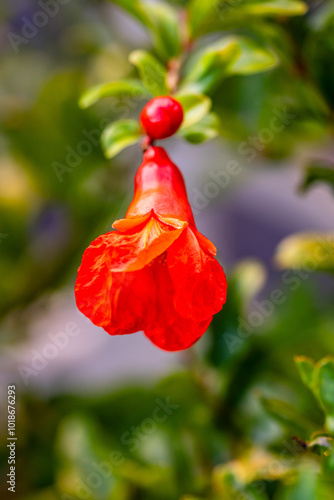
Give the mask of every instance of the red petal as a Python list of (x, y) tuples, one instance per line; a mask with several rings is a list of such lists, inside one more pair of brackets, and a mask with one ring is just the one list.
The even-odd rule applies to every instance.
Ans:
[(174, 301), (175, 307), (181, 316), (197, 321), (202, 321), (220, 311), (226, 299), (226, 293), (227, 287), (225, 275), (222, 268), (216, 260), (202, 250), (196, 237), (191, 229), (187, 228), (180, 237), (169, 249), (167, 253), (167, 262), (168, 268), (175, 290)]
[(128, 273), (110, 272), (110, 255), (108, 235), (102, 235), (89, 246), (85, 252), (78, 272), (75, 290), (76, 300), (79, 310), (89, 318), (94, 324), (102, 327), (111, 334), (121, 334), (132, 333), (144, 329), (149, 321), (148, 315), (149, 311), (148, 304), (153, 301), (152, 296), (155, 289), (155, 283), (151, 271), (144, 269), (140, 271)]
[(152, 323), (144, 329), (145, 335), (157, 346), (168, 351), (176, 351), (186, 349), (195, 343), (207, 329), (213, 317), (211, 317), (199, 322), (181, 317), (175, 309), (173, 301), (174, 288), (166, 264), (162, 262), (161, 256), (150, 267), (151, 271), (156, 283), (155, 297), (157, 302), (152, 308), (155, 312), (155, 319), (151, 318)]
[(215, 256), (217, 252), (216, 248), (210, 240), (200, 233), (197, 229), (193, 229), (193, 231), (202, 249), (207, 253), (213, 257), (215, 257)]

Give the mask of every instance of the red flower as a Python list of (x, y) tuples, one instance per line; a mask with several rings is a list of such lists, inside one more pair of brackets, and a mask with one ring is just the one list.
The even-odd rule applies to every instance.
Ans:
[(145, 152), (143, 162), (136, 173), (134, 198), (124, 219), (116, 221), (113, 226), (116, 230), (98, 237), (85, 251), (78, 273), (75, 289), (77, 306), (94, 324), (102, 327), (111, 335), (132, 333), (142, 330), (153, 343), (163, 349), (171, 351), (189, 348), (206, 331), (214, 314), (220, 311), (226, 299), (226, 279), (222, 268), (215, 259), (216, 249), (210, 241), (197, 231), (187, 196), (182, 174), (161, 147), (151, 147)]

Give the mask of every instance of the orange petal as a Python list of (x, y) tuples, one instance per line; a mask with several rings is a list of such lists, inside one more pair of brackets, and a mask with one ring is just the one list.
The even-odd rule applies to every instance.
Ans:
[(197, 321), (202, 321), (210, 317), (221, 309), (226, 300), (226, 293), (227, 287), (225, 275), (222, 268), (216, 260), (202, 250), (196, 237), (192, 230), (188, 227), (179, 238), (169, 249), (167, 253), (167, 265), (175, 289), (174, 304), (176, 309), (182, 317), (191, 319)]
[(109, 233), (110, 270), (115, 272), (128, 271), (135, 271), (143, 268), (153, 260), (160, 255), (179, 237), (186, 226), (188, 222), (180, 222), (177, 230), (168, 225), (162, 223), (154, 217), (151, 217), (139, 231), (131, 234), (113, 232)]
[(144, 223), (151, 217), (152, 213), (151, 211), (144, 216), (142, 217), (130, 218), (120, 219), (115, 221), (112, 226), (119, 231), (122, 232), (128, 231), (133, 229), (139, 226)]

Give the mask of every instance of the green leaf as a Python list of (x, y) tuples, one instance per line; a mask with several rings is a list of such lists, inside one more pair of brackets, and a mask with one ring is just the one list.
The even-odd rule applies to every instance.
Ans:
[(189, 142), (193, 144), (199, 144), (209, 140), (213, 139), (219, 135), (220, 127), (220, 121), (218, 117), (215, 113), (210, 113), (205, 116), (198, 122), (190, 126), (185, 128), (181, 128), (178, 133), (182, 137)]
[(206, 29), (215, 15), (218, 16), (218, 7), (221, 0), (191, 0), (189, 4), (189, 23), (190, 35), (192, 39), (196, 39), (198, 37), (202, 34), (206, 32)]
[(333, 446), (333, 438), (331, 438), (327, 436), (319, 436), (307, 443), (307, 448), (313, 452), (319, 455), (330, 452), (334, 449)]
[(143, 84), (138, 80), (121, 80), (119, 81), (111, 82), (98, 85), (92, 87), (83, 93), (80, 99), (79, 104), (81, 108), (86, 108), (96, 103), (100, 99), (104, 97), (117, 96), (128, 96), (135, 99), (141, 99), (147, 97), (151, 95)]
[(285, 401), (263, 397), (261, 399), (263, 406), (267, 412), (282, 424), (289, 429), (297, 433), (298, 434), (303, 433), (305, 436), (314, 431), (314, 427), (313, 423), (304, 416), (297, 411), (291, 404)]
[(111, 0), (116, 4), (124, 8), (129, 14), (133, 16), (147, 28), (152, 37), (154, 46), (160, 57), (166, 61), (177, 56), (181, 51), (182, 45), (177, 11), (170, 5), (164, 2), (147, 2), (136, 0)]
[(290, 479), (285, 488), (280, 488), (277, 495), (275, 495), (275, 500), (320, 500), (326, 498), (325, 496), (319, 496), (317, 490), (319, 474), (317, 465), (312, 462), (308, 462), (299, 467), (298, 476)]
[(323, 407), (326, 414), (326, 424), (328, 428), (331, 432), (334, 432), (334, 357), (329, 356), (322, 359), (316, 366), (316, 370), (315, 374), (316, 380), (316, 392)]
[(239, 54), (229, 67), (228, 70), (228, 74), (238, 74), (243, 75), (256, 73), (272, 69), (277, 66), (278, 62), (277, 56), (269, 49), (263, 46), (257, 42), (249, 38), (243, 37), (239, 37), (235, 42), (240, 49)]
[(236, 58), (240, 51), (235, 42), (230, 36), (225, 38), (207, 47), (194, 56), (190, 62), (190, 68), (186, 68), (187, 71), (184, 79), (181, 83), (182, 92), (205, 93), (218, 84), (226, 77), (226, 71), (229, 64)]
[(135, 50), (129, 56), (129, 61), (138, 68), (141, 79), (147, 90), (155, 96), (168, 95), (169, 91), (167, 84), (167, 71), (155, 57), (146, 51), (142, 50)]
[[(180, 27), (177, 11), (172, 6), (162, 2), (151, 2), (148, 7), (146, 4), (146, 11), (151, 23), (150, 30), (152, 35), (154, 46), (159, 55), (163, 60), (167, 61), (179, 55), (182, 49), (180, 30), (179, 25)], [(145, 2), (141, 2), (143, 6)]]
[(189, 6), (189, 25), (191, 38), (195, 39), (208, 32), (216, 31), (220, 28), (223, 29), (225, 23), (232, 20), (248, 20), (250, 15), (255, 17), (272, 16), (289, 16), (302, 15), (306, 13), (308, 9), (307, 4), (300, 0), (234, 0), (224, 0), (191, 0)]
[(314, 361), (310, 358), (303, 356), (295, 356), (294, 360), (298, 369), (303, 382), (308, 387), (312, 390), (313, 390), (314, 380), (314, 369), (315, 365)]
[(250, 74), (269, 70), (275, 67), (278, 62), (277, 58), (273, 52), (252, 39), (238, 36), (230, 36), (222, 39), (207, 47), (194, 57), (190, 63), (190, 67), (181, 85), (182, 92), (206, 93), (227, 77), (236, 74)]
[(320, 182), (324, 182), (328, 184), (334, 190), (334, 170), (333, 166), (325, 165), (321, 163), (311, 163), (306, 169), (305, 175), (302, 183), (300, 187), (301, 192), (305, 192), (312, 184)]
[(147, 15), (144, 3), (137, 0), (110, 0), (115, 4), (121, 7), (143, 24), (145, 26), (150, 26), (150, 21)]
[(176, 94), (174, 97), (181, 103), (184, 113), (184, 117), (181, 128), (185, 128), (195, 124), (201, 120), (209, 111), (211, 109), (212, 103), (210, 98), (204, 95), (198, 94)]
[(243, 14), (247, 14), (263, 16), (274, 15), (290, 16), (301, 15), (305, 14), (308, 10), (308, 6), (305, 2), (298, 0), (247, 0), (242, 3), (238, 8), (238, 13)]
[(136, 120), (127, 119), (117, 121), (111, 124), (103, 131), (102, 138), (102, 144), (105, 154), (107, 158), (111, 158), (116, 155), (126, 147), (133, 144), (137, 142), (141, 134), (140, 126)]
[(308, 272), (319, 271), (334, 271), (334, 233), (301, 233), (285, 238), (278, 246), (275, 255), (275, 263), (281, 268), (304, 269)]

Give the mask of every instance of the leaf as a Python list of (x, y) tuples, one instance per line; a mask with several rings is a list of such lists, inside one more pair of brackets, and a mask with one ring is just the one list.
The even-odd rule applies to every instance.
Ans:
[(298, 434), (302, 433), (306, 435), (314, 431), (313, 423), (304, 416), (298, 413), (298, 411), (289, 403), (283, 400), (271, 399), (262, 396), (261, 401), (266, 411), (286, 427), (292, 430)]
[[(182, 48), (178, 16), (177, 12), (172, 6), (162, 2), (151, 2), (148, 7), (146, 4), (146, 12), (151, 22), (151, 26), (150, 28), (155, 48), (158, 53), (163, 60), (167, 61), (179, 55)], [(143, 6), (145, 2), (141, 2)]]
[(229, 67), (228, 70), (228, 74), (238, 74), (243, 75), (256, 73), (269, 70), (277, 66), (278, 62), (277, 56), (269, 49), (261, 45), (257, 42), (249, 38), (239, 36), (236, 42), (240, 50), (239, 54)]
[(294, 16), (301, 15), (305, 14), (308, 10), (308, 6), (304, 1), (298, 0), (268, 0), (262, 1), (256, 0), (252, 2), (242, 5), (241, 11), (246, 13), (260, 15), (271, 15)]
[(305, 2), (298, 0), (247, 0), (246, 2), (244, 1), (238, 8), (238, 12), (241, 14), (247, 14), (263, 16), (274, 15), (290, 16), (301, 15), (305, 14), (308, 10), (308, 6)]
[(308, 387), (312, 390), (313, 390), (314, 378), (314, 369), (315, 365), (314, 361), (310, 358), (303, 356), (295, 356), (294, 360), (298, 369), (303, 382)]
[(167, 61), (172, 58), (177, 56), (181, 51), (182, 46), (179, 25), (178, 15), (176, 10), (170, 5), (164, 2), (152, 2), (148, 3), (143, 1), (135, 0), (110, 0), (123, 8), (145, 26), (151, 35), (154, 46), (160, 57)]
[(201, 120), (209, 111), (211, 109), (212, 103), (210, 98), (204, 95), (198, 94), (176, 94), (175, 97), (181, 104), (184, 112), (184, 117), (181, 128), (185, 128), (195, 124)]
[(300, 191), (303, 192), (307, 191), (309, 187), (315, 183), (322, 182), (328, 183), (333, 190), (334, 188), (334, 170), (333, 166), (325, 165), (320, 162), (318, 163), (313, 163), (309, 165), (306, 169), (305, 175), (302, 183), (300, 187)]
[(139, 21), (145, 26), (149, 26), (150, 22), (146, 12), (145, 5), (144, 3), (137, 0), (111, 0), (112, 2), (113, 3), (121, 7), (134, 17)]
[(328, 428), (331, 432), (334, 432), (334, 357), (329, 356), (324, 358), (317, 364), (315, 369), (316, 385), (315, 389), (317, 394), (326, 414), (326, 424)]
[(334, 271), (334, 233), (300, 233), (286, 238), (277, 246), (275, 257), (275, 263), (281, 268), (303, 269), (308, 272), (321, 271)]
[(137, 142), (140, 136), (141, 132), (139, 124), (136, 120), (127, 119), (117, 121), (107, 126), (102, 135), (102, 144), (105, 154), (107, 158), (111, 158), (116, 155), (126, 147), (133, 144)]
[(237, 36), (228, 36), (218, 41), (202, 50), (193, 60), (181, 86), (183, 92), (205, 93), (218, 85), (223, 80), (229, 76), (236, 74), (250, 74), (268, 70), (274, 68), (278, 62), (277, 58), (272, 51), (249, 38)]
[(158, 60), (151, 54), (143, 50), (135, 50), (129, 56), (129, 60), (133, 65), (137, 67), (142, 81), (146, 88), (150, 92), (155, 96), (168, 95), (169, 91), (167, 84), (167, 74), (166, 70)]
[(240, 50), (233, 39), (227, 37), (207, 47), (198, 53), (190, 62), (190, 68), (188, 69), (184, 79), (181, 83), (182, 92), (205, 93), (212, 88), (220, 83), (226, 76), (226, 70), (231, 61), (235, 59)]
[(195, 39), (204, 34), (211, 31), (217, 31), (219, 27), (223, 28), (225, 22), (232, 19), (247, 20), (250, 15), (255, 17), (270, 16), (289, 16), (302, 15), (306, 13), (308, 9), (307, 4), (300, 0), (224, 0), (219, 0), (191, 0), (189, 7), (189, 23), (191, 38)]
[(80, 99), (79, 104), (81, 108), (87, 108), (96, 103), (100, 99), (104, 97), (117, 96), (128, 96), (135, 99), (141, 99), (146, 97), (150, 97), (150, 94), (144, 85), (138, 80), (121, 80), (119, 81), (111, 82), (98, 85), (92, 87), (83, 93)]
[(206, 28), (209, 24), (214, 15), (218, 15), (218, 7), (221, 0), (191, 0), (189, 4), (189, 23), (190, 35), (192, 39), (194, 39), (206, 32)]
[(318, 500), (326, 498), (317, 494), (317, 490), (319, 474), (317, 465), (312, 462), (307, 462), (301, 467), (299, 467), (298, 476), (290, 479), (285, 488), (280, 488), (277, 495), (275, 495), (275, 500)]
[(307, 448), (313, 452), (319, 454), (319, 455), (323, 454), (327, 452), (328, 454), (328, 450), (332, 451), (333, 449), (333, 438), (326, 436), (319, 436), (307, 443)]
[(215, 113), (210, 113), (205, 116), (198, 122), (190, 126), (185, 128), (181, 128), (178, 133), (182, 137), (189, 142), (193, 144), (199, 144), (209, 140), (213, 139), (219, 135), (220, 127), (220, 121), (218, 117)]

